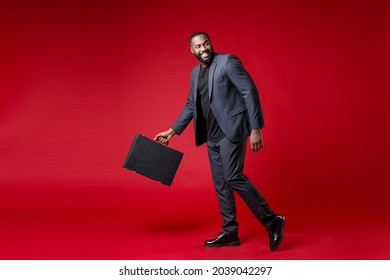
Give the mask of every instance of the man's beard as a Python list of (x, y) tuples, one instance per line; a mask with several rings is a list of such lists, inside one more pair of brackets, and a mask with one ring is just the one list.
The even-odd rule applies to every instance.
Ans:
[(203, 64), (206, 65), (210, 65), (213, 59), (214, 55), (214, 54), (213, 50), (210, 50), (209, 52), (209, 56), (207, 60), (205, 60), (198, 54), (194, 54), (197, 59)]

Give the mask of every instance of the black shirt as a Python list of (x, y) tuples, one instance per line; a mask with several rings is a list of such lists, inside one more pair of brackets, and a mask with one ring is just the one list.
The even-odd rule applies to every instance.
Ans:
[(208, 84), (209, 71), (210, 67), (200, 67), (200, 70), (198, 80), (198, 90), (197, 107), (198, 113), (199, 119), (198, 117), (198, 122), (204, 122), (204, 124), (200, 124), (200, 128), (207, 129), (207, 139), (214, 142), (218, 142), (220, 140), (225, 136), (218, 123), (215, 118), (210, 106)]

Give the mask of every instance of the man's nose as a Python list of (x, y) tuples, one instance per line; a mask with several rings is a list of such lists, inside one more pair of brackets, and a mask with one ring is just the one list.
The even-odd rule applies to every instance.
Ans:
[(208, 49), (207, 47), (203, 46), (201, 46), (201, 52), (202, 52)]

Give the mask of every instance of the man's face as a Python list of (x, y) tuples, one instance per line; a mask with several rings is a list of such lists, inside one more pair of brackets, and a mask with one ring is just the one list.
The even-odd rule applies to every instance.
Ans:
[(194, 37), (193, 37), (191, 41), (190, 47), (191, 51), (195, 56), (201, 63), (201, 64), (206, 65), (210, 64), (212, 60), (214, 54), (212, 44), (210, 40), (206, 35), (202, 34), (199, 35)]

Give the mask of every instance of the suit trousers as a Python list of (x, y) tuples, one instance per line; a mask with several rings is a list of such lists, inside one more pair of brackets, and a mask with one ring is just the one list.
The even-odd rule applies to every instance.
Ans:
[(223, 222), (222, 227), (225, 233), (238, 232), (238, 223), (236, 217), (236, 207), (234, 191), (241, 197), (261, 224), (267, 227), (271, 225), (276, 216), (262, 195), (243, 172), (246, 151), (247, 137), (236, 143), (231, 142), (226, 136), (218, 142), (207, 141), (209, 159), (210, 163), (212, 176), (218, 199)]

